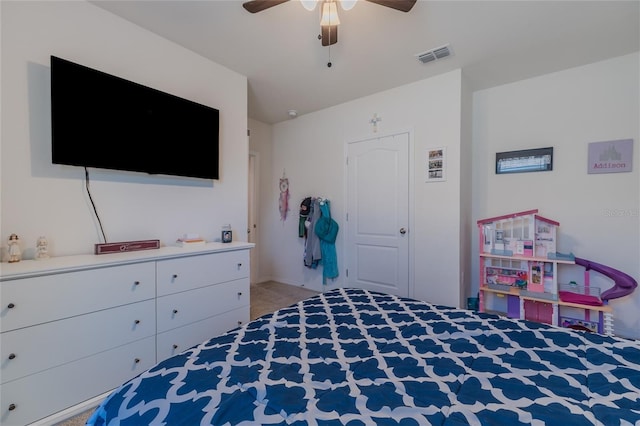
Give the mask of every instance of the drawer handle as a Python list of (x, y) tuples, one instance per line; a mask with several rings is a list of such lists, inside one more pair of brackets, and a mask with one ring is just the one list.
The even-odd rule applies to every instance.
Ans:
[(138, 286), (140, 283), (140, 281), (134, 281), (134, 285)]
[(7, 306), (7, 308), (11, 309), (15, 308), (15, 304), (13, 303), (9, 303)]
[(176, 310), (175, 308), (173, 311), (173, 314), (177, 314), (178, 312), (177, 308)]
[(8, 411), (12, 411), (16, 409), (17, 408), (16, 404), (12, 403), (13, 404), (10, 404), (8, 409), (10, 410)]
[(239, 297), (242, 296), (243, 293), (241, 292), (239, 292), (237, 293)]
[(142, 361), (138, 358), (135, 358), (134, 362), (137, 364), (141, 362)]
[(178, 347), (178, 345), (177, 344), (173, 344), (173, 349), (177, 349)]
[(12, 353), (7, 357), (11, 360), (15, 359), (16, 358), (16, 354)]
[(242, 321), (237, 321), (237, 323), (239, 326), (242, 325)]
[(242, 263), (238, 263), (237, 266), (239, 270), (242, 266)]
[(173, 281), (174, 280), (178, 278), (178, 274), (173, 274), (172, 277)]
[(135, 324), (140, 324), (141, 321), (136, 319), (135, 322)]

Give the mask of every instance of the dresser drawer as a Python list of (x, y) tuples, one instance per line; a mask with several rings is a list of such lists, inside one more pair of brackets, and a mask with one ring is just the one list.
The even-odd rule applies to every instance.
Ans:
[(13, 381), (3, 384), (0, 393), (0, 425), (22, 425), (30, 423), (99, 395), (112, 389), (129, 379), (143, 372), (155, 364), (155, 337), (150, 337), (108, 351)]
[(155, 334), (155, 304), (153, 299), (102, 311), (7, 332), (2, 334), (0, 373), (3, 383), (50, 368), (141, 339)]
[(249, 278), (222, 283), (157, 298), (157, 332), (162, 332), (179, 327), (241, 307), (249, 305)]
[(3, 332), (46, 322), (75, 316), (99, 310), (153, 298), (155, 297), (155, 262), (147, 262), (136, 264), (100, 268), (81, 271), (3, 281), (0, 286), (2, 305), (0, 312), (1, 331)]
[(157, 362), (182, 352), (194, 346), (248, 322), (250, 314), (248, 305), (240, 308), (230, 311), (175, 329), (158, 334), (157, 339)]
[(157, 263), (157, 295), (161, 296), (178, 292), (239, 279), (249, 277), (249, 252), (245, 250), (234, 251), (193, 256), (159, 261)]

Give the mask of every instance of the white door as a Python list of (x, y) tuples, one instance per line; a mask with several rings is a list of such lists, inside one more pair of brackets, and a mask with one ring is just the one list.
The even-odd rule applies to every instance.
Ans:
[(248, 242), (256, 244), (250, 251), (250, 283), (255, 283), (259, 279), (258, 274), (258, 260), (257, 230), (258, 206), (257, 197), (258, 167), (258, 154), (250, 151), (249, 158), (249, 165), (248, 169), (249, 173), (248, 182), (248, 225), (247, 234)]
[(409, 297), (409, 133), (403, 133), (395, 135), (349, 143), (347, 147), (347, 222), (346, 243), (347, 285)]

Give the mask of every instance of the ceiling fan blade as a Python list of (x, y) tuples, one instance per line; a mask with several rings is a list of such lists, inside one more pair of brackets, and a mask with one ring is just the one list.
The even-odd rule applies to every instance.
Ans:
[(328, 46), (337, 43), (337, 38), (338, 40), (337, 33), (338, 28), (337, 24), (332, 26), (321, 26), (321, 38), (322, 46)]
[(256, 13), (277, 5), (281, 4), (290, 0), (253, 0), (249, 1), (243, 3), (243, 7), (250, 13)]
[(398, 10), (404, 12), (409, 12), (415, 4), (417, 0), (367, 0), (367, 1), (384, 6)]

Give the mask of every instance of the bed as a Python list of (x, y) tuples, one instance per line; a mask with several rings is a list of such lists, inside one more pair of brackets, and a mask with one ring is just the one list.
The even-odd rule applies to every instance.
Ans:
[(353, 425), (530, 425), (640, 425), (640, 342), (430, 304), (422, 301), (358, 289), (333, 289), (262, 317), (161, 362), (113, 391), (89, 418), (87, 425)]

